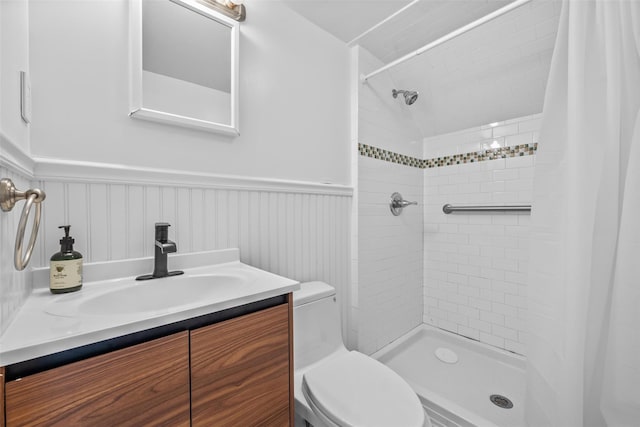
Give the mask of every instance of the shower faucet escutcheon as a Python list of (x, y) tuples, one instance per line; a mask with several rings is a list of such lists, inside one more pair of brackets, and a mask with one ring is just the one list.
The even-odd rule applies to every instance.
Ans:
[(399, 192), (394, 192), (391, 196), (389, 205), (391, 213), (395, 216), (399, 216), (404, 208), (411, 205), (417, 205), (418, 203), (414, 201), (412, 202), (403, 199), (403, 197)]
[(138, 276), (135, 280), (145, 280), (180, 275), (184, 273), (183, 271), (173, 271), (169, 272), (167, 266), (167, 253), (175, 253), (177, 249), (175, 242), (168, 240), (168, 227), (171, 225), (167, 223), (155, 223), (154, 269), (153, 274)]

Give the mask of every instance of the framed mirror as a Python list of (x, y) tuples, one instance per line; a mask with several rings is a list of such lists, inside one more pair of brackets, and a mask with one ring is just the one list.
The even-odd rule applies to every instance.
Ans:
[(130, 0), (131, 82), (130, 117), (162, 122), (209, 131), (239, 136), (238, 119), (238, 61), (239, 23), (215, 11), (196, 0)]

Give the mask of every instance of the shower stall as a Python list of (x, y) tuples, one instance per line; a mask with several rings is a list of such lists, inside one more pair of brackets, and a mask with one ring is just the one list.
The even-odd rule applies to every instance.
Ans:
[[(560, 12), (558, 2), (492, 2), (465, 15), (468, 24), (432, 29), (428, 44), (395, 51), (379, 42), (391, 33), (403, 40), (420, 35), (416, 29), (426, 5), (416, 4), (355, 42), (358, 96), (357, 225), (355, 282), (350, 305), (350, 344), (396, 369), (418, 392), (435, 425), (477, 425), (524, 426), (526, 311), (529, 231), (534, 161), (538, 142), (543, 99)], [(397, 192), (418, 205), (407, 206), (398, 217), (390, 213), (391, 196)], [(454, 355), (455, 363), (438, 359), (436, 350)]]

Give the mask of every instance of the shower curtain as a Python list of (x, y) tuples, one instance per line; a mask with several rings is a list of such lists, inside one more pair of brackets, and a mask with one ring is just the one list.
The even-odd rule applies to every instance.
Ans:
[(640, 27), (640, 3), (636, 0), (564, 0), (545, 100), (543, 120), (535, 168), (528, 305), (529, 325), (525, 416), (529, 426), (581, 427), (586, 426), (640, 426)]

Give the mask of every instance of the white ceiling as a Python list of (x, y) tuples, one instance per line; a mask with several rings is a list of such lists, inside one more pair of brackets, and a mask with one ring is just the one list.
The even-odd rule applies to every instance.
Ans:
[[(560, 11), (560, 2), (556, 0), (535, 0), (392, 69), (389, 73), (398, 88), (420, 91), (419, 100), (408, 108), (423, 137), (427, 137), (512, 118), (541, 112)], [(420, 0), (360, 39), (356, 43), (365, 48), (384, 63), (388, 63), (432, 41), (509, 3), (512, 0)], [(289, 6), (315, 24), (347, 42), (408, 4), (404, 1), (347, 0), (284, 0)]]
[(324, 29), (346, 43), (352, 40), (376, 24), (408, 4), (411, 0), (282, 0), (287, 6), (318, 26)]

